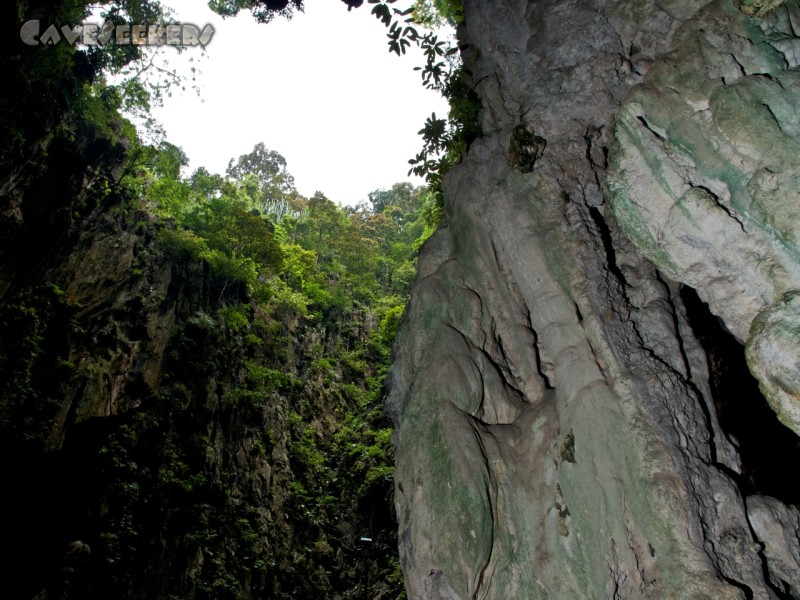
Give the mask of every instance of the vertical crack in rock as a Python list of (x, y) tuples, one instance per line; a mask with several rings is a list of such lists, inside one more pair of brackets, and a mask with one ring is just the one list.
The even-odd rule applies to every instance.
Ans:
[(714, 406), (723, 432), (734, 441), (741, 459), (741, 474), (738, 481), (744, 495), (764, 494), (773, 497), (788, 505), (800, 508), (800, 479), (787, 473), (787, 465), (800, 465), (800, 438), (777, 420), (760, 391), (756, 380), (748, 371), (744, 357), (744, 349), (723, 326), (690, 286), (682, 286), (680, 294), (687, 311), (690, 325), (705, 351)]
[(625, 276), (617, 264), (616, 257), (616, 253), (610, 230), (597, 207), (591, 206), (588, 209), (594, 223), (598, 229), (606, 257), (608, 270), (616, 278), (623, 289), (628, 285)]
[[(772, 208), (800, 154), (790, 139), (763, 145), (753, 131), (800, 132), (792, 108), (800, 84), (766, 44), (728, 48), (785, 26), (777, 19), (753, 24), (726, 0), (666, 0), (645, 8), (639, 2), (590, 0), (581, 3), (465, 0), (466, 24), (459, 38), (469, 46), (469, 68), (483, 107), (479, 119), (483, 134), (444, 181), (446, 222), (423, 246), (407, 315), (398, 332), (388, 405), (396, 420), (396, 487), (403, 563), (409, 597), (416, 599), (596, 598), (773, 598), (792, 588), (794, 509), (784, 496), (764, 504), (761, 490), (741, 484), (752, 472), (742, 443), (730, 440), (722, 412), (715, 411), (714, 368), (679, 284), (702, 285), (702, 293), (740, 342), (748, 340), (750, 321), (791, 285), (800, 268), (791, 262), (794, 229), (789, 226), (776, 238)], [(766, 327), (785, 322), (796, 301), (789, 295)], [(767, 100), (775, 118), (760, 107), (758, 123), (743, 121), (751, 105)], [(742, 175), (736, 168), (760, 163)], [(746, 73), (770, 73), (774, 81)], [(738, 257), (738, 245), (754, 253)]]
[[(706, 352), (710, 387), (716, 413), (723, 432), (734, 441), (741, 459), (740, 474), (727, 471), (747, 499), (748, 520), (753, 538), (759, 541), (759, 554), (765, 581), (777, 599), (797, 598), (800, 594), (800, 577), (795, 577), (792, 584), (787, 582), (800, 566), (800, 497), (800, 481), (788, 474), (786, 465), (800, 465), (800, 438), (777, 420), (760, 391), (757, 382), (747, 369), (742, 345), (736, 341), (690, 287), (682, 286), (680, 294), (687, 311), (688, 322)], [(775, 529), (776, 513), (799, 525), (787, 526), (790, 541), (786, 545), (779, 540), (787, 533)]]
[(539, 340), (539, 336), (531, 324), (530, 311), (527, 311), (527, 326), (533, 336), (534, 342), (533, 346), (536, 369), (544, 384), (545, 388), (550, 390), (554, 389), (554, 386), (544, 369)]
[(606, 181), (612, 210), (627, 237), (672, 280), (690, 284), (740, 341), (748, 344), (748, 365), (757, 378), (770, 405), (784, 423), (800, 435), (800, 375), (781, 376), (789, 363), (796, 364), (800, 356), (798, 345), (783, 332), (798, 320), (798, 308), (791, 300), (800, 288), (800, 177), (800, 135), (795, 108), (799, 95), (796, 70), (800, 42), (794, 26), (800, 17), (800, 4), (789, 2), (760, 19), (747, 18), (729, 3), (711, 2), (678, 32), (680, 39), (667, 60), (656, 61), (642, 85), (632, 89), (616, 117), (612, 155)]
[(489, 551), (484, 563), (480, 568), (474, 585), (473, 600), (483, 600), (486, 596), (485, 590), (489, 587), (492, 575), (492, 564), (494, 548), (497, 541), (495, 532), (498, 524), (497, 503), (498, 493), (497, 484), (492, 473), (492, 465), (485, 444), (485, 437), (489, 435), (484, 426), (480, 421), (472, 421), (472, 427), (478, 449), (486, 471), (485, 488), (485, 493), (488, 498), (492, 517), (490, 530), (488, 535), (487, 544)]
[[(525, 327), (532, 337), (532, 348), (534, 352), (536, 370), (546, 389), (553, 389), (553, 384), (551, 380), (552, 372), (552, 365), (545, 365), (539, 340), (539, 335), (533, 326), (531, 320), (531, 312), (522, 293), (505, 264), (505, 259), (501, 256), (502, 252), (493, 236), (491, 240), (492, 255), (497, 272), (501, 277), (506, 290), (513, 297), (515, 305), (519, 307), (525, 318)], [(503, 353), (503, 357), (508, 360), (505, 351), (501, 344), (500, 348)], [(496, 321), (492, 320), (495, 325)]]
[(777, 499), (763, 496), (752, 496), (747, 498), (748, 516), (754, 537), (760, 541), (759, 554), (762, 560), (764, 577), (769, 582), (776, 596), (780, 599), (797, 598), (800, 594), (800, 571), (797, 567), (800, 563), (800, 511), (782, 505)]

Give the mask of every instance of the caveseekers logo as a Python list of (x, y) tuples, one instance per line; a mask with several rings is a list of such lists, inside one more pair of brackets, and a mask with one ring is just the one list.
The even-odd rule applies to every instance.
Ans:
[(64, 25), (59, 28), (52, 24), (42, 32), (40, 20), (30, 20), (21, 26), (20, 37), (25, 44), (32, 46), (53, 46), (64, 40), (71, 45), (80, 44), (88, 46), (101, 46), (109, 44), (155, 46), (169, 45), (178, 46), (207, 46), (216, 31), (210, 24), (201, 29), (193, 24), (139, 25), (121, 25), (107, 22), (102, 25), (94, 23), (86, 23), (75, 25)]

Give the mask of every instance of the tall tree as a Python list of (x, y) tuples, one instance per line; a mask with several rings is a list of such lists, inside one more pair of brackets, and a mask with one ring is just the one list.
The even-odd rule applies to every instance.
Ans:
[(287, 164), (285, 158), (276, 151), (267, 149), (263, 142), (259, 142), (250, 153), (241, 155), (237, 160), (231, 159), (226, 170), (226, 175), (235, 181), (256, 187), (252, 191), (254, 198), (262, 207), (278, 201), (285, 200), (295, 193), (294, 178), (287, 170)]

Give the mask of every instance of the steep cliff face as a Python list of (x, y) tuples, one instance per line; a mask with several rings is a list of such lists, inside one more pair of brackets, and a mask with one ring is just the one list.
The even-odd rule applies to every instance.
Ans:
[[(45, 264), (44, 283), (8, 293), (0, 307), (3, 336), (0, 347), (0, 476), (10, 493), (3, 521), (4, 538), (16, 551), (3, 560), (3, 597), (48, 600), (71, 598), (395, 598), (403, 587), (394, 557), (395, 531), (387, 465), (388, 423), (380, 408), (380, 375), (376, 370), (386, 359), (368, 342), (378, 323), (368, 311), (326, 315), (315, 321), (274, 313), (248, 302), (243, 285), (223, 285), (203, 261), (170, 251), (159, 242), (159, 234), (173, 226), (142, 211), (120, 205), (86, 219), (67, 250)], [(361, 535), (373, 538), (368, 548), (357, 546)]]
[(800, 41), (795, 29), (800, 20), (797, 4), (790, 2), (767, 18), (752, 20), (728, 4), (710, 6), (676, 34), (673, 51), (652, 65), (645, 82), (629, 95), (616, 120), (615, 137), (610, 175), (610, 204), (619, 223), (641, 251), (669, 277), (692, 285), (739, 340), (748, 343), (748, 360), (774, 410), (786, 425), (800, 434), (800, 374), (797, 370), (797, 291), (800, 286), (798, 231), (800, 132), (797, 110)]
[[(793, 1), (764, 17), (746, 16), (726, 0), (657, 2), (467, 1), (461, 51), (482, 102), (482, 135), (445, 181), (446, 222), (423, 249), (411, 301), (399, 335), (391, 377), (390, 409), (396, 421), (396, 497), (402, 562), (411, 598), (800, 598), (797, 490), (765, 485), (748, 449), (719, 424), (734, 422), (727, 394), (753, 394), (737, 400), (740, 422), (763, 401), (751, 385), (733, 391), (723, 385), (726, 355), (741, 356), (755, 318), (748, 358), (763, 387), (791, 392), (797, 362), (784, 323), (792, 321), (795, 260), (791, 247), (793, 151), (793, 58), (798, 5)], [(759, 443), (766, 446), (787, 435), (786, 478), (797, 469), (797, 438), (772, 418)], [(694, 287), (735, 338), (720, 328), (712, 335), (701, 325), (713, 317), (683, 284)], [(760, 13), (764, 3), (744, 3), (749, 13)]]
[[(19, 40), (19, 26), (29, 18), (60, 24), (82, 22), (85, 2), (32, 0), (3, 4), (0, 45), (0, 219), (0, 478), (6, 503), (0, 522), (6, 550), (0, 563), (0, 597), (14, 600), (329, 598), (403, 598), (403, 582), (396, 555), (396, 523), (392, 512), (390, 424), (383, 410), (382, 387), (393, 330), (382, 316), (402, 309), (405, 279), (414, 275), (411, 263), (385, 287), (398, 295), (388, 301), (374, 272), (379, 258), (361, 250), (392, 246), (399, 263), (405, 260), (394, 219), (381, 214), (368, 242), (357, 228), (348, 228), (349, 246), (336, 246), (337, 270), (316, 268), (334, 259), (326, 237), (356, 222), (325, 198), (315, 198), (328, 221), (316, 220), (315, 252), (302, 246), (304, 223), (295, 220), (290, 243), (277, 248), (277, 215), (258, 210), (264, 204), (241, 205), (236, 181), (225, 182), (230, 194), (223, 199), (222, 178), (205, 173), (205, 188), (190, 199), (209, 219), (190, 227), (164, 208), (167, 198), (188, 208), (190, 184), (180, 180), (181, 151), (167, 143), (146, 147), (120, 113), (122, 94), (98, 80), (109, 57), (103, 48), (77, 50), (65, 42), (51, 47), (28, 47)], [(396, 217), (405, 219), (413, 209), (408, 185), (407, 205)], [(295, 260), (279, 274), (285, 251)], [(131, 15), (143, 3), (127, 2), (124, 10)], [(392, 206), (397, 198), (386, 191), (383, 200)]]

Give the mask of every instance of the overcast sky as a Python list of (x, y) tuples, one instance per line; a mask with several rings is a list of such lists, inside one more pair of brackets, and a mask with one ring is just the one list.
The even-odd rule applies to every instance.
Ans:
[[(182, 147), (191, 160), (191, 171), (202, 165), (212, 172), (223, 173), (229, 159), (249, 152), (258, 141), (284, 155), (301, 194), (308, 196), (319, 190), (338, 203), (353, 204), (366, 198), (368, 192), (407, 179), (408, 162), (423, 145), (417, 133), (432, 112), (445, 117), (448, 106), (438, 94), (424, 89), (414, 67), (424, 63), (421, 54), (398, 56), (388, 53), (385, 28), (371, 13), (368, 3), (350, 12), (341, 0), (306, 0), (306, 10), (288, 22), (278, 17), (266, 25), (256, 23), (248, 11), (225, 21), (207, 8), (203, 0), (163, 0), (176, 12), (176, 21), (203, 26), (210, 22), (217, 31), (206, 49), (207, 57), (199, 61), (201, 94), (187, 92), (176, 94), (153, 112), (166, 129), (168, 141)], [(188, 49), (175, 62), (199, 56), (197, 49)]]

